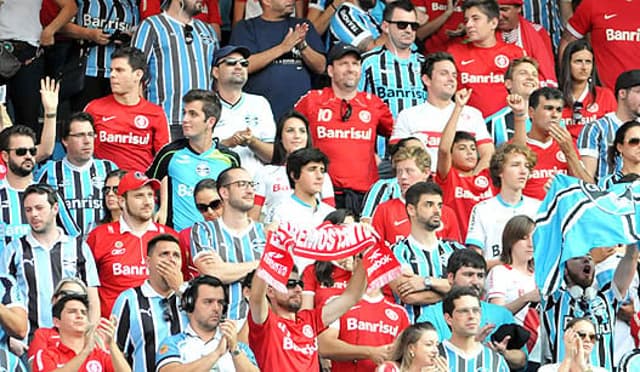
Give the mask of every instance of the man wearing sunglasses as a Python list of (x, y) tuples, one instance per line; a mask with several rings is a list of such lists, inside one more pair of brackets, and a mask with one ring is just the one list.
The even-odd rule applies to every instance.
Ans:
[(266, 164), (270, 164), (273, 154), (273, 145), (276, 129), (273, 115), (270, 104), (264, 97), (243, 92), (243, 88), (247, 82), (250, 52), (246, 47), (229, 45), (216, 51), (213, 70), (215, 85), (222, 107), (221, 116), (214, 129), (213, 135), (220, 139), (221, 144), (235, 151), (239, 156), (243, 167), (253, 176)]
[(118, 346), (123, 352), (127, 361), (134, 372), (156, 371), (155, 357), (161, 341), (170, 336), (180, 333), (186, 329), (189, 321), (186, 314), (180, 306), (180, 298), (184, 291), (180, 289), (185, 287), (179, 269), (181, 265), (181, 259), (180, 250), (177, 238), (170, 234), (159, 234), (149, 240), (146, 249), (145, 266), (148, 276), (142, 283), (126, 290), (119, 295), (110, 313), (102, 316), (118, 319), (118, 325), (114, 337)]
[(87, 113), (81, 112), (72, 115), (68, 121), (62, 123), (62, 142), (66, 150), (66, 155), (62, 160), (48, 161), (38, 172), (36, 177), (39, 183), (44, 183), (55, 186), (62, 195), (69, 208), (72, 216), (81, 229), (83, 237), (88, 235), (90, 227), (99, 222), (103, 217), (102, 201), (104, 196), (102, 189), (108, 173), (117, 168), (112, 161), (94, 158), (94, 139), (96, 135), (93, 117)]

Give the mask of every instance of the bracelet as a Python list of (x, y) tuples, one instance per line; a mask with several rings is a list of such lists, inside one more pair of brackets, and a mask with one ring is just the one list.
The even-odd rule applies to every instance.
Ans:
[(514, 116), (517, 117), (523, 117), (527, 115), (524, 113), (520, 113), (518, 114), (514, 113)]
[(235, 350), (231, 351), (232, 357), (235, 357), (240, 355), (241, 353), (240, 347), (236, 346)]
[(55, 113), (45, 113), (45, 118), (54, 118), (58, 115)]

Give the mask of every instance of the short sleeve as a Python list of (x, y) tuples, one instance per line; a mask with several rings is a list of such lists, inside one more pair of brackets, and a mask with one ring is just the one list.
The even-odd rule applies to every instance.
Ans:
[(593, 2), (592, 0), (582, 0), (569, 20), (567, 24), (566, 29), (571, 35), (578, 39), (582, 39), (592, 28)]
[(499, 265), (501, 266), (496, 266), (492, 269), (490, 271), (487, 277), (486, 284), (486, 300), (489, 301), (494, 298), (506, 298), (509, 281), (508, 279), (509, 273), (503, 265)]
[(87, 243), (82, 242), (82, 249), (85, 260), (86, 278), (87, 286), (91, 287), (95, 287), (100, 286), (100, 282), (98, 274), (97, 266), (92, 253)]
[(394, 142), (404, 138), (410, 137), (411, 133), (409, 129), (410, 128), (409, 115), (407, 110), (403, 110), (398, 114), (395, 125), (394, 124), (390, 140), (392, 142)]
[(599, 139), (601, 135), (600, 128), (597, 121), (596, 122), (592, 122), (585, 125), (580, 133), (577, 143), (579, 154), (582, 156), (592, 157), (593, 158), (598, 159), (599, 155), (598, 146), (599, 148)]
[(482, 209), (478, 207), (482, 204), (476, 204), (473, 208), (469, 220), (469, 225), (467, 234), (465, 244), (469, 245), (473, 245), (478, 247), (484, 250), (485, 249), (487, 233), (480, 217), (480, 209)]
[(175, 362), (181, 362), (181, 354), (175, 339), (177, 335), (167, 337), (160, 343), (156, 353), (156, 371), (157, 371), (166, 365)]

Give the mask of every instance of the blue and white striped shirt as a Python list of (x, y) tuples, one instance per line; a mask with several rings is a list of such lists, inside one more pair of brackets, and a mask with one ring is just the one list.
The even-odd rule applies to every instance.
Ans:
[(373, 213), (378, 205), (392, 199), (401, 197), (401, 191), (396, 177), (392, 178), (380, 179), (374, 183), (365, 196), (361, 213), (361, 217), (365, 217), (372, 218)]
[(450, 371), (463, 372), (509, 372), (510, 370), (503, 356), (484, 345), (480, 345), (481, 349), (474, 355), (468, 355), (445, 339), (442, 344)]
[(582, 130), (578, 138), (577, 145), (579, 152), (582, 157), (586, 156), (591, 157), (597, 160), (597, 165), (595, 175), (596, 182), (600, 184), (604, 181), (607, 176), (622, 168), (622, 161), (617, 161), (615, 169), (610, 169), (607, 160), (607, 153), (608, 149), (614, 142), (616, 132), (623, 123), (614, 113), (610, 113), (598, 119), (585, 125)]

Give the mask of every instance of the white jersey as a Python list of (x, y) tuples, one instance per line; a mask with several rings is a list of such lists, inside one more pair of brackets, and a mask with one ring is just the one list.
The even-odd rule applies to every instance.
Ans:
[[(293, 192), (290, 186), (288, 178), (286, 174), (286, 166), (282, 165), (267, 165), (258, 170), (254, 177), (254, 181), (258, 183), (255, 188), (255, 204), (262, 206), (261, 213), (261, 220), (267, 223), (271, 222), (274, 212), (273, 208), (277, 205), (290, 197)], [(334, 200), (334, 193), (333, 188), (329, 174), (325, 173), (322, 190), (319, 196), (325, 202)]]
[[(245, 93), (242, 93), (241, 97), (238, 102), (232, 105), (221, 99), (222, 109), (221, 116), (214, 128), (213, 136), (223, 140), (233, 136), (234, 132), (250, 129), (254, 137), (266, 143), (273, 143), (275, 135), (276, 128), (271, 107), (267, 100), (262, 96)], [(241, 166), (245, 169), (253, 176), (260, 168), (264, 167), (264, 163), (260, 160), (248, 146), (238, 146), (230, 148), (239, 155), (241, 162)]]
[[(514, 301), (526, 293), (536, 289), (535, 279), (533, 273), (525, 273), (514, 269), (508, 265), (499, 265), (492, 268), (487, 276), (486, 285), (486, 302), (494, 298), (503, 298), (508, 303)], [(530, 305), (526, 305), (517, 313), (514, 316), (518, 323), (522, 326)]]
[(42, 5), (42, 0), (5, 0), (0, 2), (0, 39), (5, 40), (14, 40), (26, 42), (34, 46), (38, 46), (42, 30), (41, 24), (37, 16)]
[[(436, 171), (437, 158), (438, 148), (442, 132), (447, 123), (450, 118), (455, 106), (452, 101), (444, 110), (434, 106), (427, 101), (421, 104), (403, 110), (399, 113), (391, 135), (391, 141), (397, 140), (409, 137), (416, 137), (423, 141), (431, 158), (432, 171)], [(456, 128), (457, 131), (465, 131), (470, 133), (475, 136), (478, 145), (492, 142), (491, 138), (487, 130), (482, 114), (478, 109), (468, 106), (464, 106)]]
[[(280, 223), (287, 222), (298, 225), (303, 228), (314, 228), (322, 223), (327, 214), (333, 212), (335, 208), (319, 200), (318, 199), (315, 207), (305, 203), (296, 196), (292, 194), (273, 208), (274, 213), (270, 222), (277, 221)], [(314, 262), (313, 260), (305, 258), (294, 256), (294, 260), (299, 272), (303, 272), (305, 267)]]
[(540, 204), (539, 200), (525, 196), (523, 196), (520, 202), (514, 205), (507, 204), (498, 193), (497, 196), (483, 201), (475, 205), (471, 213), (469, 221), (469, 227), (465, 243), (467, 245), (474, 245), (482, 249), (485, 259), (494, 259), (499, 257), (502, 251), (502, 234), (505, 226), (510, 219), (517, 215), (526, 215), (534, 219)]

